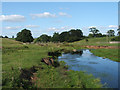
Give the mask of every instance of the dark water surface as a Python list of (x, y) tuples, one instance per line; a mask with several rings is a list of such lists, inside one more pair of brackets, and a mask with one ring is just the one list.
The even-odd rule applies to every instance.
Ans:
[(106, 58), (107, 59), (104, 59), (101, 57), (96, 56), (92, 54), (89, 50), (81, 50), (82, 53), (80, 54), (73, 54), (69, 53), (65, 54), (62, 54), (62, 56), (59, 56), (58, 59), (60, 61), (65, 61), (68, 66), (69, 64), (69, 68), (68, 68), (69, 70), (82, 71), (86, 71), (86, 73), (91, 74), (93, 74), (96, 78), (100, 78), (102, 84), (105, 84), (106, 82), (106, 86), (110, 88), (118, 88), (118, 63), (120, 62), (116, 62)]

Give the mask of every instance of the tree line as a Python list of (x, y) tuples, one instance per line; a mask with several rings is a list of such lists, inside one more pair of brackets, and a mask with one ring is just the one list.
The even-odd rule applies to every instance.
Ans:
[(35, 40), (35, 42), (51, 42), (49, 41), (54, 42), (69, 42), (78, 41), (82, 39), (83, 37), (83, 32), (79, 29), (74, 30), (76, 29), (71, 29), (73, 30), (63, 32), (59, 34), (60, 33), (55, 32), (52, 37), (45, 34), (42, 35)]
[[(78, 29), (72, 29), (69, 31), (65, 31), (61, 33), (55, 32), (54, 31), (53, 36), (48, 36), (47, 34), (43, 34), (39, 37), (35, 39), (33, 38), (30, 30), (24, 29), (20, 32), (17, 33), (17, 37), (15, 39), (18, 41), (25, 42), (23, 43), (28, 42), (33, 42), (34, 40), (35, 44), (37, 42), (72, 42), (81, 40), (85, 38), (98, 37), (113, 36), (115, 36), (114, 33), (115, 35), (115, 31), (113, 30), (109, 30), (107, 31), (107, 35), (100, 33), (100, 31), (95, 27), (91, 27), (90, 29), (89, 27), (89, 32), (91, 32), (88, 36), (84, 36), (82, 30)], [(118, 38), (119, 36), (120, 38), (120, 25), (118, 29), (117, 28), (118, 34), (118, 37), (117, 37), (112, 39), (114, 40), (118, 40)], [(6, 36), (4, 37), (0, 36), (2, 38), (9, 38)], [(14, 36), (11, 37), (14, 38)]]

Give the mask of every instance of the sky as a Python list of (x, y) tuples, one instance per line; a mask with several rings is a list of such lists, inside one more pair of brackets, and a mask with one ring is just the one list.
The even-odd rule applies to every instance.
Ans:
[(111, 29), (114, 29), (116, 32), (117, 34), (118, 22), (118, 3), (116, 2), (3, 2), (2, 5), (2, 14), (0, 14), (0, 21), (2, 21), (2, 34), (3, 36), (8, 35), (6, 36), (11, 37), (14, 35), (16, 38), (16, 34), (25, 28), (29, 30), (31, 30), (33, 37), (38, 37), (43, 34), (51, 35), (52, 36), (54, 32), (58, 32), (60, 33), (64, 31), (68, 31), (71, 29), (80, 29), (84, 32), (82, 33), (87, 36), (89, 33), (89, 28), (92, 27), (96, 27), (101, 33), (106, 34), (107, 31)]

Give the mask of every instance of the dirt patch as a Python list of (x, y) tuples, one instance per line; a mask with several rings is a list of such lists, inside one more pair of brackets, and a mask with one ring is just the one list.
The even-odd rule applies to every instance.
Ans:
[(120, 49), (120, 46), (84, 46), (82, 47), (93, 49), (103, 49), (101, 48), (106, 49)]
[(21, 85), (19, 85), (25, 89), (30, 88), (28, 87), (33, 85), (32, 84), (31, 79), (32, 79), (34, 74), (32, 73), (35, 73), (37, 70), (35, 66), (32, 67), (28, 69), (21, 69), (20, 71), (21, 73), (19, 77), (20, 79)]

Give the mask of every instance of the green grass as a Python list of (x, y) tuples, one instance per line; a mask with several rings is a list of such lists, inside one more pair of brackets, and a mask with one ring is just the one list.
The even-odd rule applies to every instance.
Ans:
[(41, 70), (40, 69), (37, 73), (37, 80), (35, 86), (35, 87), (46, 88), (98, 88), (102, 87), (102, 84), (100, 83), (100, 79), (95, 79), (92, 75), (88, 75), (81, 71), (68, 71), (63, 69), (64, 65), (64, 64), (62, 65), (61, 63), (61, 66), (57, 68), (51, 67), (46, 67), (45, 69)]
[[(30, 68), (33, 66), (39, 66), (43, 67), (43, 69), (39, 69), (39, 67), (37, 72), (35, 77), (38, 79), (34, 81), (34, 85), (31, 87), (42, 88), (84, 88), (82, 87), (89, 88), (98, 88), (102, 87), (102, 84), (100, 83), (100, 79), (97, 78), (97, 79), (92, 76), (80, 71), (71, 71), (73, 70), (68, 71), (64, 69), (65, 64), (64, 62), (60, 62), (60, 67), (55, 68), (51, 66), (48, 66), (42, 62), (41, 61), (42, 58), (48, 57), (47, 53), (49, 52), (58, 50), (62, 49), (69, 50), (78, 49), (82, 49), (84, 48), (80, 46), (88, 45), (101, 46), (107, 45), (105, 46), (116, 46), (119, 44), (111, 44), (107, 42), (106, 41), (106, 37), (101, 37), (103, 38), (90, 38), (88, 42), (87, 42), (84, 40), (79, 41), (71, 43), (51, 43), (53, 42), (47, 43), (42, 43), (43, 46), (42, 46), (38, 44), (24, 44), (20, 42), (10, 39), (3, 38), (2, 41), (2, 70), (3, 74), (2, 76), (3, 84), (4, 82), (3, 88), (7, 88), (18, 87), (18, 86), (20, 83), (21, 82), (19, 78), (20, 72), (19, 68)], [(118, 49), (98, 49), (94, 50), (91, 50), (91, 52), (98, 56), (111, 59), (112, 60), (116, 61), (120, 61), (118, 58)]]
[(62, 44), (54, 43), (48, 43), (43, 46), (32, 44), (28, 44), (24, 45), (23, 43), (15, 41), (10, 39), (4, 39), (6, 38), (2, 39), (3, 48), (2, 51), (2, 71), (3, 75), (2, 76), (3, 84), (3, 88), (6, 88), (19, 87), (19, 86), (21, 82), (19, 78), (20, 72), (19, 68), (30, 68), (33, 66), (40, 66), (44, 68), (42, 69), (38, 69), (38, 71), (36, 73), (37, 80), (35, 81), (33, 86), (27, 86), (30, 87), (34, 87), (38, 88), (43, 87), (49, 88), (50, 87), (55, 88), (60, 87), (60, 88), (64, 87), (73, 88), (83, 87), (87, 88), (91, 87), (92, 88), (98, 88), (102, 87), (102, 86), (99, 79), (95, 79), (94, 77), (83, 72), (73, 71), (65, 71), (65, 69), (63, 68), (65, 64), (62, 62), (60, 66), (61, 67), (55, 68), (51, 66), (48, 66), (42, 62), (41, 61), (42, 58), (48, 57), (47, 53), (50, 51), (55, 51), (61, 49), (65, 49), (69, 50), (76, 49), (80, 49), (82, 48), (77, 46), (79, 45), (71, 45), (67, 43), (60, 43)]
[[(103, 38), (93, 38), (87, 39), (90, 41), (86, 42), (86, 40), (83, 40), (72, 43), (69, 44), (72, 45), (79, 47), (88, 45), (99, 46), (118, 46), (117, 42), (116, 44), (111, 44), (106, 41), (106, 37), (101, 37)], [(120, 49), (97, 49), (95, 50), (91, 50), (91, 51), (94, 55), (102, 57), (111, 59), (111, 60), (120, 62), (119, 55), (118, 53)], [(115, 37), (109, 37), (109, 41), (112, 40), (110, 39)]]
[(105, 58), (108, 58), (114, 61), (116, 61), (120, 62), (119, 57), (118, 59), (119, 55), (118, 52), (120, 51), (117, 49), (97, 49), (95, 50), (91, 50), (92, 53), (94, 53), (94, 55)]
[(71, 43), (73, 45), (78, 45), (82, 46), (87, 45), (100, 46), (118, 46), (118, 44), (114, 43), (116, 44), (111, 44), (107, 41), (109, 40), (110, 42), (112, 38), (115, 38), (113, 37), (109, 37), (109, 39), (108, 39), (105, 37), (101, 37), (97, 38), (89, 38), (87, 43), (85, 39), (83, 39), (83, 40)]

